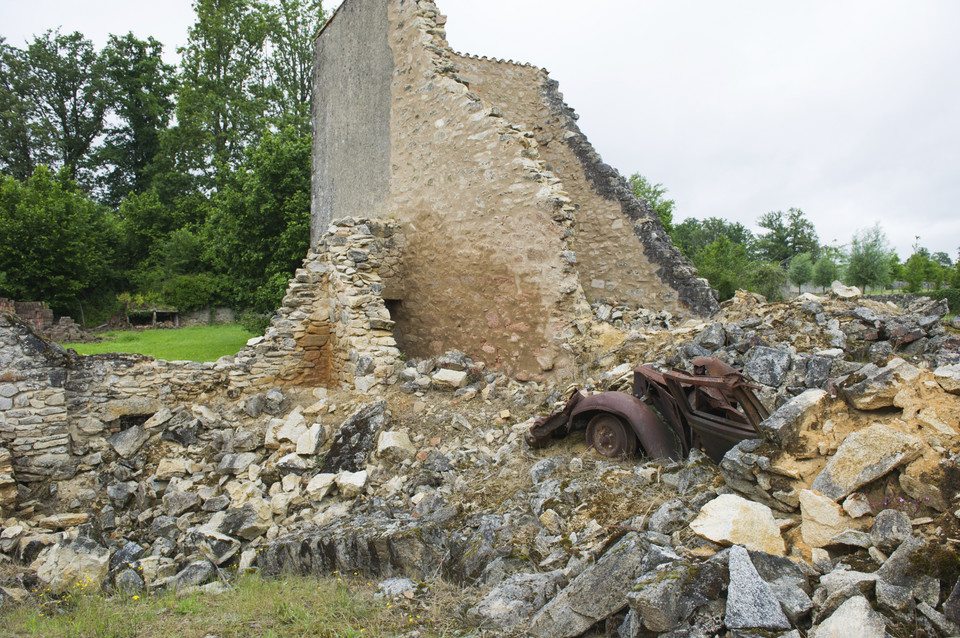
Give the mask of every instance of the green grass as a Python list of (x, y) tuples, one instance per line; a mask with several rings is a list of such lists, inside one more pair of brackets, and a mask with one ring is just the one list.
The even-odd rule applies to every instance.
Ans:
[(62, 344), (67, 348), (72, 348), (81, 354), (132, 353), (148, 355), (167, 360), (183, 360), (203, 362), (214, 361), (223, 356), (236, 354), (253, 335), (238, 324), (187, 327), (179, 329), (162, 329), (138, 331), (113, 331), (104, 333), (105, 341), (97, 343)]
[(254, 574), (243, 575), (223, 594), (192, 593), (184, 595), (168, 591), (156, 595), (118, 596), (108, 597), (84, 588), (60, 597), (41, 595), (20, 604), (0, 607), (0, 635), (18, 638), (170, 638), (202, 638), (209, 635), (225, 638), (259, 637), (288, 638), (308, 636), (322, 638), (349, 638), (397, 636), (416, 628), (423, 638), (439, 638), (462, 634), (464, 628), (439, 606), (453, 601), (445, 583), (436, 584), (439, 590), (413, 599), (375, 600), (376, 579), (367, 579), (357, 573), (352, 577), (335, 573), (327, 577), (295, 576), (266, 580)]
[(429, 636), (444, 635), (439, 616), (415, 608), (414, 601), (399, 603), (373, 599), (376, 582), (357, 579), (295, 577), (267, 580), (254, 575), (247, 575), (240, 578), (229, 591), (221, 594), (190, 594), (182, 598), (171, 592), (163, 594), (105, 598), (98, 594), (75, 594), (59, 598), (41, 597), (17, 606), (0, 610), (0, 628), (3, 636), (57, 638), (200, 638), (212, 634), (222, 638), (239, 638), (247, 636), (347, 638), (373, 636), (394, 636), (416, 627)]

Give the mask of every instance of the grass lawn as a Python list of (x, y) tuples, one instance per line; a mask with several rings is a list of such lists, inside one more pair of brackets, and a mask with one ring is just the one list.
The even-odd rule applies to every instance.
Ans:
[(185, 360), (203, 362), (214, 361), (222, 356), (236, 354), (253, 335), (238, 324), (187, 327), (178, 329), (161, 329), (137, 331), (113, 331), (104, 333), (105, 341), (97, 343), (62, 344), (67, 348), (74, 348), (79, 354), (134, 353), (148, 355), (167, 360)]
[(239, 638), (249, 636), (338, 638), (397, 635), (418, 628), (424, 637), (450, 635), (436, 608), (420, 599), (393, 601), (373, 599), (377, 580), (301, 577), (266, 580), (254, 575), (242, 576), (226, 593), (177, 595), (171, 591), (163, 594), (105, 598), (93, 593), (68, 594), (60, 599), (42, 598), (0, 611), (0, 634), (15, 637), (72, 638), (201, 638), (212, 635), (222, 638)]

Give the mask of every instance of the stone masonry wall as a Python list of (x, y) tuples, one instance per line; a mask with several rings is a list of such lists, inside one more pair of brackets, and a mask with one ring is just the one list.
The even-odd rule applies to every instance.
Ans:
[(431, 2), (391, 3), (391, 42), (395, 63), (391, 130), (393, 134), (391, 209), (407, 236), (398, 278), (386, 296), (400, 301), (400, 312), (396, 318), (401, 350), (413, 356), (432, 356), (454, 347), (509, 374), (538, 374), (570, 367), (570, 357), (563, 348), (573, 321), (585, 311), (570, 245), (573, 209), (558, 180), (548, 172), (538, 156), (534, 136), (510, 125), (456, 77), (442, 28), (443, 18)]
[(397, 380), (399, 354), (392, 336), (393, 325), (383, 300), (380, 268), (393, 273), (398, 260), (396, 247), (404, 241), (392, 224), (351, 219), (335, 221), (321, 243), (321, 253), (310, 253), (288, 288), (284, 303), (264, 337), (255, 338), (234, 357), (224, 357), (215, 362), (164, 361), (138, 355), (110, 355), (80, 356), (40, 337), (30, 324), (11, 313), (0, 313), (0, 448), (10, 450), (17, 482), (69, 479), (76, 471), (98, 465), (109, 436), (139, 422), (160, 410), (222, 394), (231, 398), (276, 387), (289, 385), (347, 387), (366, 392)]
[(550, 79), (545, 71), (531, 65), (457, 54), (453, 59), (459, 70), (458, 76), (489, 105), (500, 111), (505, 120), (535, 134), (539, 155), (558, 178), (575, 205), (576, 230), (573, 239), (578, 271), (585, 292), (590, 302), (621, 302), (655, 311), (666, 310), (679, 314), (709, 315), (719, 307), (709, 286), (671, 244), (655, 213), (646, 202), (636, 199), (623, 177), (614, 169), (605, 164), (576, 125), (577, 115), (564, 103), (556, 82)]

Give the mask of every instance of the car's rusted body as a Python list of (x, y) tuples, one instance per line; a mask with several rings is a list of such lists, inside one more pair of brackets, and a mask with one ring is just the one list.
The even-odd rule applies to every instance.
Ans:
[(647, 456), (677, 459), (689, 453), (690, 449), (700, 447), (718, 463), (726, 451), (740, 441), (757, 437), (756, 426), (770, 415), (752, 391), (757, 388), (749, 384), (737, 370), (715, 358), (697, 358), (692, 361), (693, 373), (677, 370), (658, 372), (650, 364), (635, 368), (633, 394), (608, 392), (587, 396), (576, 390), (562, 410), (537, 419), (526, 437), (528, 444), (538, 448), (553, 438), (560, 438), (577, 429), (587, 429), (587, 444), (605, 456), (624, 456), (634, 453), (638, 442)]

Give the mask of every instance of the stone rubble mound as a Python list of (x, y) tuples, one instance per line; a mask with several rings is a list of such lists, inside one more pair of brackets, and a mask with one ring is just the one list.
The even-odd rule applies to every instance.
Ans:
[[(439, 578), (462, 588), (463, 596), (445, 611), (479, 635), (618, 636), (946, 636), (960, 635), (960, 363), (959, 335), (941, 323), (944, 305), (923, 300), (903, 310), (867, 300), (804, 297), (782, 304), (766, 304), (754, 295), (739, 294), (713, 321), (664, 327), (664, 316), (627, 333), (606, 323), (587, 322), (580, 332), (596, 346), (580, 388), (625, 388), (633, 366), (645, 362), (681, 367), (694, 357), (710, 355), (744, 369), (773, 413), (758, 429), (758, 437), (733, 447), (718, 465), (697, 450), (682, 461), (601, 458), (575, 436), (542, 449), (529, 449), (522, 440), (534, 417), (566, 399), (567, 387), (509, 379), (458, 353), (403, 364), (398, 383), (377, 395), (290, 386), (234, 394), (215, 389), (190, 401), (103, 400), (96, 419), (68, 424), (66, 449), (50, 454), (48, 475), (18, 475), (15, 450), (0, 447), (0, 564), (27, 569), (17, 582), (0, 577), (6, 590), (42, 588), (61, 593), (83, 581), (124, 594), (165, 589), (217, 591), (236, 572), (328, 574), (353, 571), (384, 580), (383, 592), (414, 578), (418, 596), (429, 596), (430, 582)], [(9, 400), (0, 433), (7, 433), (9, 412), (24, 402), (23, 382), (7, 382), (0, 368), (0, 400)], [(42, 343), (31, 343), (33, 356), (52, 356)]]

